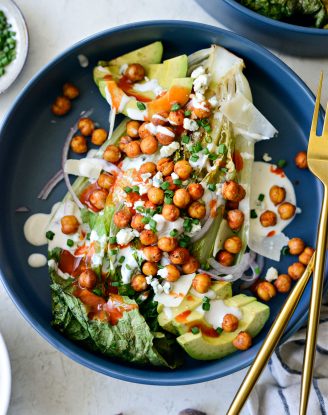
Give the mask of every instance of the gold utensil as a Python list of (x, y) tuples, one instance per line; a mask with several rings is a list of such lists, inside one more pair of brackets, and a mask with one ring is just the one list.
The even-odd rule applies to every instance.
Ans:
[(327, 104), (325, 120), (321, 137), (317, 135), (317, 129), (318, 117), (320, 109), (320, 101), (323, 77), (321, 73), (312, 123), (307, 154), (309, 169), (324, 185), (324, 194), (317, 237), (316, 252), (310, 305), (305, 349), (301, 390), (300, 409), (300, 415), (306, 415), (309, 396), (311, 388), (315, 355), (316, 349), (317, 335), (322, 297), (327, 239), (328, 211), (328, 108)]
[(251, 392), (280, 339), (301, 297), (308, 282), (312, 272), (315, 254), (314, 254), (306, 269), (288, 297), (281, 310), (275, 320), (255, 359), (247, 373), (245, 378), (236, 395), (233, 402), (226, 415), (238, 415), (242, 409)]

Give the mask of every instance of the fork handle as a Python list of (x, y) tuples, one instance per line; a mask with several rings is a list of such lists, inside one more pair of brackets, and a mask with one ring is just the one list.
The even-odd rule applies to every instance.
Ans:
[(311, 297), (305, 348), (303, 366), (300, 406), (300, 415), (306, 415), (309, 396), (311, 388), (316, 347), (318, 329), (323, 289), (325, 263), (327, 240), (328, 212), (328, 197), (327, 186), (324, 184), (324, 196), (320, 218), (318, 233), (313, 278)]

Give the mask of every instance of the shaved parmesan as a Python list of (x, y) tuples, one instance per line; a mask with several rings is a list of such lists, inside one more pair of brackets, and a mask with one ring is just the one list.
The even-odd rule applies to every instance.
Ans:
[(192, 281), (196, 274), (194, 273), (192, 274), (182, 275), (177, 281), (172, 283), (169, 295), (164, 292), (155, 295), (154, 300), (161, 304), (162, 304), (166, 307), (178, 307), (181, 303), (191, 287)]

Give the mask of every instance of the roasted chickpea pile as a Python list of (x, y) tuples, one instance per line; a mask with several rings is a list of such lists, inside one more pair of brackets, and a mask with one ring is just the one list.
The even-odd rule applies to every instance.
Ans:
[[(91, 119), (87, 117), (84, 117), (79, 120), (78, 124), (79, 134), (75, 135), (71, 140), (70, 147), (72, 151), (78, 154), (82, 154), (88, 152), (88, 142), (87, 138), (89, 137), (92, 144), (100, 146), (106, 141), (108, 134), (106, 130), (102, 128), (96, 128), (95, 122)], [(112, 155), (110, 151), (106, 149), (104, 155), (104, 159), (111, 162), (116, 163), (120, 158), (120, 153), (116, 146), (113, 146), (118, 154)]]
[(63, 86), (62, 91), (62, 95), (58, 96), (53, 103), (51, 107), (51, 110), (54, 115), (59, 116), (63, 116), (67, 114), (71, 109), (72, 105), (71, 101), (75, 99), (79, 96), (80, 93), (78, 88), (72, 84), (70, 83), (65, 83)]

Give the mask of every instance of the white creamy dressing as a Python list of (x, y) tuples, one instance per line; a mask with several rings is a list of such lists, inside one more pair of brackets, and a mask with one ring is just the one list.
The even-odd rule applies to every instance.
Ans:
[(28, 258), (28, 262), (29, 266), (34, 267), (32, 268), (37, 268), (45, 266), (47, 263), (47, 259), (45, 255), (38, 253), (32, 253)]
[(157, 225), (156, 224), (157, 235), (159, 238), (165, 236), (169, 236), (170, 232), (174, 229), (178, 230), (178, 234), (182, 234), (184, 230), (183, 225), (184, 221), (185, 220), (180, 217), (176, 220), (171, 222), (166, 220), (163, 216), (162, 214), (156, 214), (153, 216), (153, 220), (155, 220)]
[(161, 125), (155, 125), (152, 123), (147, 123), (145, 127), (151, 134), (155, 135), (158, 133), (168, 136), (173, 137), (175, 137), (175, 133), (166, 127)]
[(153, 92), (155, 96), (157, 96), (161, 94), (164, 90), (159, 84), (157, 79), (152, 79), (142, 83), (135, 83), (133, 87), (133, 89), (139, 92)]
[(218, 328), (218, 327), (222, 328), (223, 319), (226, 314), (231, 314), (238, 318), (239, 321), (242, 317), (242, 313), (240, 309), (236, 307), (231, 307), (227, 306), (223, 300), (210, 300), (210, 309), (204, 313), (204, 317), (207, 322), (212, 325), (214, 329)]
[(207, 297), (212, 300), (213, 298), (213, 301), (216, 297), (216, 292), (211, 289), (204, 293), (200, 293), (198, 292), (193, 288), (191, 288), (190, 293), (191, 294), (196, 297), (198, 298), (202, 298)]
[(170, 156), (176, 151), (180, 148), (180, 146), (179, 142), (175, 141), (174, 140), (171, 144), (163, 146), (160, 149), (160, 153), (161, 157), (168, 157)]
[(131, 97), (127, 96), (129, 95), (123, 94), (120, 103), (118, 110), (118, 113), (122, 113), (126, 105), (131, 101)]
[[(140, 258), (145, 259), (142, 251), (137, 250), (133, 249), (129, 246), (120, 250), (116, 257), (115, 267), (121, 266), (121, 270), (122, 282), (126, 284), (130, 283), (131, 278), (136, 271), (137, 271), (139, 267), (138, 263), (135, 258), (136, 254)], [(119, 261), (121, 257), (124, 257), (124, 261), (121, 263)]]
[(206, 166), (208, 163), (208, 155), (201, 152), (199, 152), (198, 154), (197, 152), (198, 159), (195, 161), (190, 158), (189, 161), (190, 165), (195, 169), (199, 169), (201, 170), (206, 167)]
[(152, 162), (156, 164), (161, 157), (160, 153), (159, 151), (151, 155), (143, 155), (139, 157), (135, 158), (131, 158), (125, 157), (122, 163), (121, 169), (124, 171), (131, 169), (139, 170), (142, 165), (143, 164), (147, 162)]
[(148, 113), (147, 109), (143, 110), (140, 110), (136, 108), (127, 108), (126, 111), (128, 117), (134, 120), (144, 121), (147, 117)]
[[(284, 229), (293, 219), (285, 220), (281, 219), (278, 213), (278, 209), (279, 205), (275, 206), (270, 199), (269, 192), (272, 186), (276, 185), (282, 187), (286, 190), (286, 195), (285, 202), (289, 202), (296, 206), (296, 198), (294, 189), (292, 184), (285, 174), (283, 178), (282, 176), (272, 172), (271, 169), (277, 167), (273, 164), (262, 162), (254, 162), (250, 196), (250, 209), (254, 209), (257, 214), (257, 218), (251, 218), (250, 221), (249, 247), (259, 254), (277, 261), (280, 259), (280, 249), (288, 243), (288, 238), (282, 232)], [(262, 227), (260, 220), (260, 215), (266, 210), (270, 210), (276, 213), (277, 217), (277, 225), (270, 227)], [(258, 199), (260, 194), (264, 194), (264, 199), (261, 203)], [(266, 236), (274, 231), (274, 236)]]
[(155, 295), (154, 300), (162, 304), (166, 307), (178, 307), (181, 303), (187, 294), (192, 284), (192, 281), (196, 274), (194, 273), (192, 274), (183, 275), (175, 282), (171, 283), (170, 293), (168, 294), (164, 292)]

